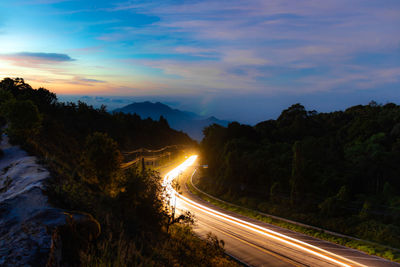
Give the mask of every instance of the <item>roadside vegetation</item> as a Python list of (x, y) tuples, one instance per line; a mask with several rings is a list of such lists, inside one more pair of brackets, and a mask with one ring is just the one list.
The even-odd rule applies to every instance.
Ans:
[(123, 158), (120, 151), (128, 151), (142, 147), (157, 149), (169, 145), (183, 145), (192, 146), (196, 144), (186, 134), (171, 129), (165, 119), (154, 121), (150, 119), (142, 120), (139, 116), (119, 113), (108, 113), (105, 107), (96, 109), (81, 102), (77, 104), (57, 102), (57, 96), (44, 88), (34, 89), (21, 79), (7, 78), (0, 82), (0, 120), (12, 143), (20, 145), (29, 152), (39, 157), (41, 161), (51, 172), (52, 177), (47, 184), (47, 194), (54, 205), (67, 210), (90, 213), (100, 224), (101, 232), (100, 236), (87, 242), (78, 232), (63, 234), (61, 230), (63, 265), (77, 266), (231, 266), (237, 264), (225, 256), (222, 242), (210, 235), (207, 240), (201, 240), (194, 235), (190, 227), (193, 218), (184, 215), (179, 221), (173, 218), (163, 196), (163, 189), (160, 184), (161, 178), (157, 172), (142, 167), (125, 169), (120, 168)]
[(376, 243), (364, 240), (360, 240), (355, 238), (332, 234), (325, 231), (316, 229), (312, 227), (303, 226), (296, 223), (292, 223), (275, 217), (253, 209), (248, 208), (242, 205), (239, 205), (227, 202), (214, 196), (204, 193), (198, 189), (197, 185), (195, 185), (188, 179), (186, 185), (191, 192), (212, 204), (227, 210), (267, 223), (274, 225), (311, 236), (334, 243), (360, 250), (369, 254), (379, 256), (400, 263), (400, 250)]
[(384, 245), (366, 245), (356, 242), (327, 237), (326, 239), (360, 249), (393, 260), (399, 260), (400, 237), (400, 140), (400, 106), (390, 103), (383, 105), (372, 102), (365, 106), (355, 106), (343, 111), (328, 113), (319, 113), (315, 111), (306, 111), (303, 105), (297, 104), (283, 111), (277, 120), (264, 121), (252, 127), (234, 122), (227, 127), (212, 125), (204, 130), (205, 137), (201, 143), (202, 157), (208, 166), (198, 184), (200, 189), (226, 201), (245, 207), (369, 241)]

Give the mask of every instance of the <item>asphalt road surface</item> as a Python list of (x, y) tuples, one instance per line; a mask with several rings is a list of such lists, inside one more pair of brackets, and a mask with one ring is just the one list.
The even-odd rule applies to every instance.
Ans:
[(400, 266), (399, 264), (377, 257), (368, 255), (362, 252), (315, 238), (309, 236), (255, 220), (233, 212), (227, 211), (213, 205), (190, 193), (186, 186), (186, 181), (194, 171), (194, 167), (190, 167), (194, 162), (193, 160), (170, 175), (169, 181), (178, 178), (181, 186), (180, 194), (176, 194), (176, 198), (173, 202), (176, 206), (177, 211), (189, 210), (195, 217), (194, 232), (201, 237), (205, 238), (210, 232), (225, 242), (225, 252), (246, 265), (253, 266)]

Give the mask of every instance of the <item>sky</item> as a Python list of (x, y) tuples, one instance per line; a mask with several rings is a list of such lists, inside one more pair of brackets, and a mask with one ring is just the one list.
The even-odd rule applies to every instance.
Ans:
[(278, 116), (282, 109), (300, 101), (307, 108), (324, 112), (343, 109), (355, 104), (367, 104), (372, 100), (382, 103), (392, 102), (400, 103), (400, 0), (228, 0), (179, 1), (159, 0), (148, 1), (106, 0), (0, 0), (0, 77), (22, 77), (35, 88), (44, 87), (57, 93), (61, 99), (73, 99), (78, 95), (95, 104), (108, 104), (110, 109), (135, 101), (149, 100), (165, 102), (173, 107), (251, 124)]

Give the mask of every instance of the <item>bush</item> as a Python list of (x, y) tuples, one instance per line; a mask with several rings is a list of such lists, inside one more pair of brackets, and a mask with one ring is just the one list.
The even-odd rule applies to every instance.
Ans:
[[(14, 99), (13, 95), (10, 92), (0, 89), (0, 106), (4, 103), (12, 99)], [(1, 111), (0, 113), (1, 115)]]
[(39, 112), (37, 106), (33, 104), (33, 102), (29, 100), (23, 100), (19, 101), (17, 100), (11, 99), (1, 104), (2, 113), (6, 119), (8, 123), (8, 127), (6, 130), (10, 138), (14, 141), (25, 143), (27, 139), (31, 138), (38, 133), (41, 125), (42, 120), (42, 116)]
[(122, 161), (122, 156), (118, 148), (118, 144), (105, 133), (96, 132), (86, 138), (86, 146), (82, 156), (84, 176), (86, 180), (90, 183), (98, 185), (103, 191), (110, 187), (115, 187), (117, 172), (120, 168)]
[(267, 213), (268, 213), (270, 204), (266, 202), (262, 202), (258, 204), (257, 209), (262, 212)]

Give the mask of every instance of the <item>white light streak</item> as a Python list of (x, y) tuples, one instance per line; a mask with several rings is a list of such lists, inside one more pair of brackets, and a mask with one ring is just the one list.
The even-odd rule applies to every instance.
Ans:
[(176, 192), (172, 186), (172, 181), (176, 178), (189, 167), (193, 165), (197, 158), (197, 154), (190, 157), (183, 163), (168, 173), (164, 178), (163, 185), (170, 196), (174, 196), (180, 199), (188, 205), (196, 208), (205, 213), (244, 228), (268, 237), (291, 246), (341, 266), (348, 267), (353, 266), (341, 261), (342, 260), (358, 266), (366, 266), (338, 255), (302, 241), (282, 234), (277, 232), (260, 226), (240, 219), (218, 211), (198, 203)]

